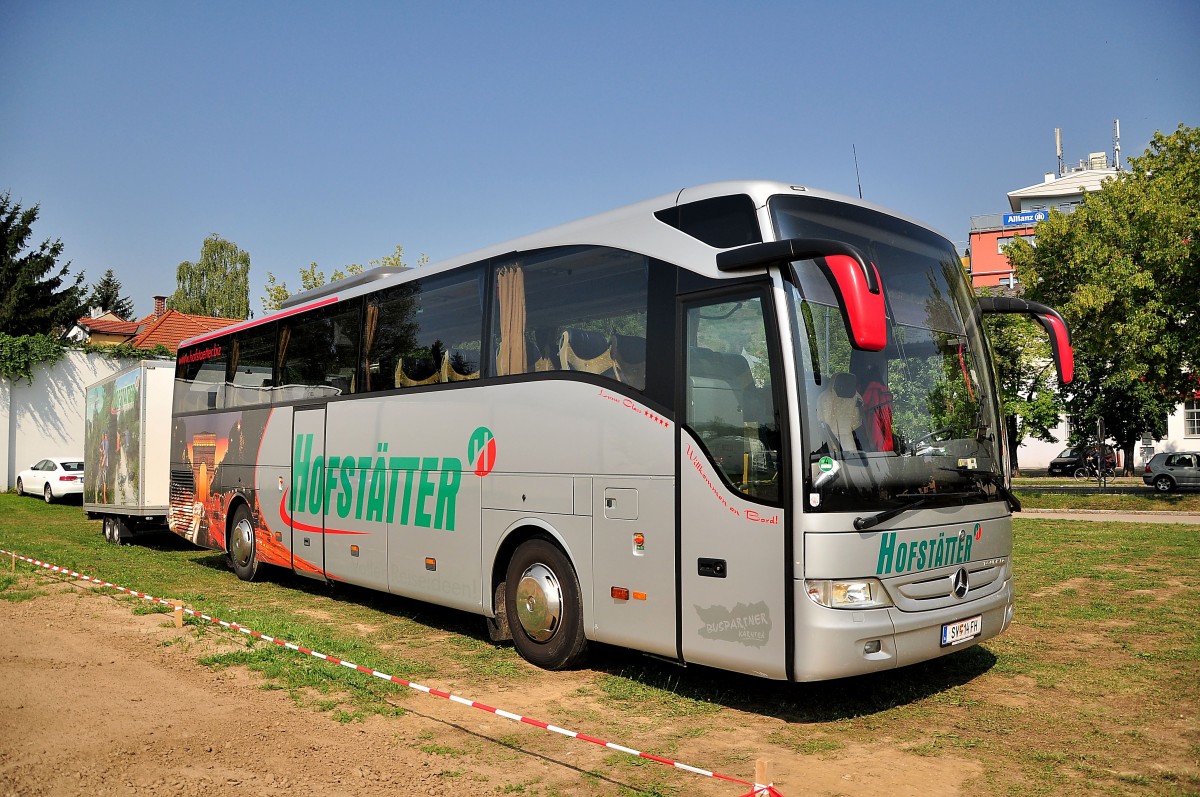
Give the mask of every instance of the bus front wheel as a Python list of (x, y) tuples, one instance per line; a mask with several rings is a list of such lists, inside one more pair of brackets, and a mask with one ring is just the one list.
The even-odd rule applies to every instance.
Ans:
[(228, 556), (233, 570), (240, 579), (252, 582), (257, 576), (259, 565), (256, 553), (255, 534), (249, 510), (245, 505), (240, 505), (234, 513), (229, 539)]
[(505, 603), (507, 617), (515, 647), (526, 660), (544, 669), (553, 670), (568, 669), (580, 663), (586, 652), (587, 642), (583, 629), (581, 596), (577, 578), (568, 558), (554, 543), (542, 538), (534, 538), (523, 543), (518, 547), (508, 565), (506, 577)]

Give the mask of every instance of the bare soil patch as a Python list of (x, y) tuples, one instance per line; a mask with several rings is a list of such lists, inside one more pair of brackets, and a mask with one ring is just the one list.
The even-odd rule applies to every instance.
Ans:
[[(198, 634), (196, 628), (175, 629), (166, 615), (135, 615), (131, 604), (101, 590), (35, 575), (22, 577), (20, 587), (41, 593), (31, 600), (0, 603), (0, 795), (279, 795), (303, 792), (366, 795), (602, 795), (613, 794), (742, 795), (749, 789), (626, 756), (442, 700), (413, 694), (398, 701), (405, 714), (343, 723), (324, 713), (297, 705), (285, 692), (265, 690), (259, 677), (241, 669), (213, 671), (197, 664), (197, 658), (216, 649), (246, 644), (236, 632)], [(971, 792), (967, 785), (982, 774), (982, 765), (961, 756), (922, 755), (888, 743), (841, 747), (817, 754), (796, 752), (798, 740), (820, 735), (801, 724), (740, 712), (724, 712), (719, 716), (679, 719), (712, 725), (664, 750), (635, 727), (613, 741), (748, 780), (753, 774), (755, 757), (771, 759), (774, 783), (783, 795), (951, 797)], [(593, 681), (594, 673), (545, 673), (531, 688), (460, 684), (464, 695), (532, 717), (547, 718)], [(1020, 705), (1020, 694), (1006, 688), (1002, 698)], [(572, 730), (596, 732), (581, 724)]]

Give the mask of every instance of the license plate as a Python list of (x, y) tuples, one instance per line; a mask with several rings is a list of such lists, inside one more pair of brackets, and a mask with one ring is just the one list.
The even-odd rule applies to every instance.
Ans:
[(976, 616), (942, 626), (941, 637), (941, 646), (947, 646), (956, 645), (969, 640), (979, 635), (982, 629), (982, 615)]

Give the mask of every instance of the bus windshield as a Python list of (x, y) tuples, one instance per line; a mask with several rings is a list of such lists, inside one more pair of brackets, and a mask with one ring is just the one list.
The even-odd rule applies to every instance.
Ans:
[(805, 475), (808, 509), (815, 511), (871, 511), (913, 506), (948, 506), (994, 499), (1004, 482), (999, 417), (991, 363), (965, 275), (951, 243), (914, 224), (869, 209), (808, 197), (779, 196), (769, 203), (777, 237), (837, 239), (855, 245), (877, 266), (883, 282), (887, 313), (887, 346), (879, 353), (854, 349), (831, 285), (812, 260), (793, 262), (789, 275), (789, 294), (804, 431), (804, 449), (800, 463)]

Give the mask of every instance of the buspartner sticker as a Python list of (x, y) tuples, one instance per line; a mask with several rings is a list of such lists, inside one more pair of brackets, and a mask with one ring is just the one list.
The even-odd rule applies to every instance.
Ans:
[(704, 624), (699, 630), (699, 634), (702, 638), (734, 642), (753, 647), (761, 647), (767, 644), (771, 629), (768, 606), (764, 601), (760, 601), (749, 605), (740, 602), (731, 609), (720, 605), (706, 608), (694, 605), (695, 610)]

